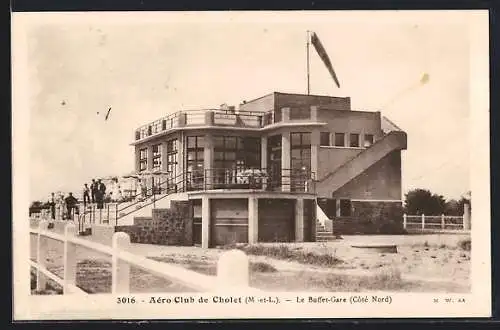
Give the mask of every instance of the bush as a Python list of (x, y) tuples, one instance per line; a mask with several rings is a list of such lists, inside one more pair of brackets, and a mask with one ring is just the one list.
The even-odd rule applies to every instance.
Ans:
[(246, 245), (236, 246), (236, 248), (241, 250), (250, 255), (265, 256), (282, 260), (293, 261), (305, 264), (325, 266), (332, 266), (343, 262), (336, 257), (334, 252), (333, 254), (327, 253), (319, 254), (311, 252), (306, 252), (295, 249), (291, 249), (288, 245), (284, 244), (277, 246), (267, 246), (258, 244), (256, 245)]
[(468, 239), (464, 239), (459, 241), (458, 243), (458, 247), (463, 250), (466, 251), (471, 251), (471, 240), (469, 237)]
[(250, 265), (250, 271), (253, 272), (257, 272), (268, 273), (277, 272), (277, 269), (273, 266), (267, 263), (263, 262), (251, 262)]

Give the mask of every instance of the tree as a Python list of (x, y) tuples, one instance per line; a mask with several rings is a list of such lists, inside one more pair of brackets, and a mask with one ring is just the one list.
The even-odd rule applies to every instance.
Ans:
[(405, 203), (404, 207), (407, 214), (416, 215), (424, 214), (429, 215), (439, 215), (444, 213), (445, 209), (446, 201), (443, 196), (436, 194), (431, 193), (429, 190), (423, 189), (414, 189), (405, 194)]

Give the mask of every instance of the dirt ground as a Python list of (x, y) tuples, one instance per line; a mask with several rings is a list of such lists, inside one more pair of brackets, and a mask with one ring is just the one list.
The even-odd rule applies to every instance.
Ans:
[[(248, 255), (252, 266), (265, 263), (266, 267), (251, 267), (251, 285), (261, 289), (277, 291), (363, 291), (376, 290), (426, 292), (470, 292), (470, 252), (458, 248), (458, 242), (468, 237), (464, 235), (443, 234), (439, 235), (372, 236), (346, 236), (340, 240), (324, 243), (287, 243), (288, 249), (319, 254), (330, 254), (341, 260), (338, 264), (328, 267), (277, 259), (264, 256)], [(215, 275), (217, 260), (225, 250), (221, 249), (203, 249), (196, 247), (182, 247), (134, 244), (131, 252), (161, 261), (173, 263), (185, 268), (209, 275)], [(89, 292), (110, 292), (111, 281), (110, 266), (110, 258), (81, 248), (78, 251), (78, 266), (77, 285)], [(149, 274), (141, 270), (132, 268), (131, 273), (131, 292), (185, 292), (190, 290), (163, 279)], [(54, 243), (48, 258), (49, 268), (58, 273), (62, 273), (62, 244)], [(367, 252), (350, 246), (368, 243), (373, 244), (397, 244), (397, 253)], [(282, 245), (279, 243), (270, 243), (265, 246)]]

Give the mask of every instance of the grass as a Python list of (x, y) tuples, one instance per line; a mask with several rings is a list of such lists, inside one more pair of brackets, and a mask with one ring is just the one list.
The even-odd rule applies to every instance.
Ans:
[[(307, 252), (300, 249), (302, 248), (291, 248), (285, 244), (281, 244), (277, 246), (269, 246), (258, 244), (254, 245), (229, 245), (224, 247), (224, 249), (229, 249), (234, 248), (239, 249), (249, 255), (264, 256), (287, 261), (294, 261), (303, 264), (331, 267), (342, 263), (343, 261), (335, 256), (335, 250), (332, 254), (326, 251), (322, 253)], [(324, 246), (326, 250), (326, 245), (324, 245)]]

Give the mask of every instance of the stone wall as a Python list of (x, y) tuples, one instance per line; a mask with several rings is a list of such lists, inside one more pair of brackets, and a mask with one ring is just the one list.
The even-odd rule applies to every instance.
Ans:
[(91, 234), (92, 235), (88, 236), (90, 240), (103, 244), (111, 246), (112, 244), (112, 237), (115, 231), (115, 230), (114, 226), (93, 224), (95, 225), (92, 225)]
[(125, 232), (129, 234), (132, 243), (188, 246), (193, 245), (193, 236), (192, 232), (193, 224), (193, 217), (191, 203), (188, 201), (171, 201), (171, 209), (154, 209), (152, 212), (152, 217), (138, 217), (134, 218), (134, 225), (128, 226), (115, 226), (115, 232)]
[(403, 217), (402, 202), (397, 202), (383, 201), (378, 202), (364, 201), (352, 201), (352, 215), (348, 217), (337, 217), (333, 219), (332, 226), (332, 230), (334, 234), (344, 234), (348, 235), (363, 234), (401, 234), (405, 233), (403, 226)]

